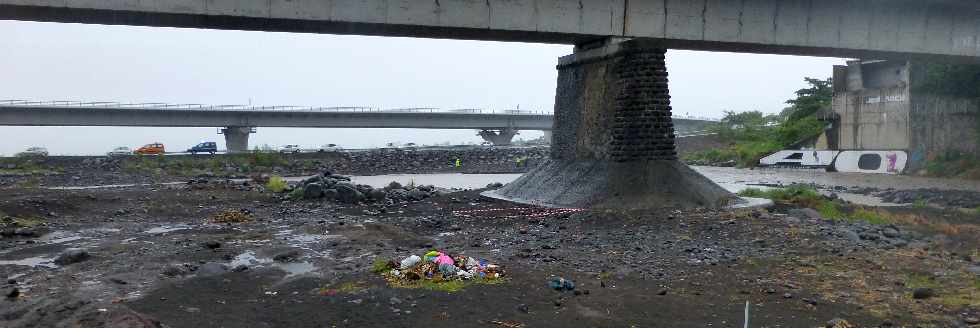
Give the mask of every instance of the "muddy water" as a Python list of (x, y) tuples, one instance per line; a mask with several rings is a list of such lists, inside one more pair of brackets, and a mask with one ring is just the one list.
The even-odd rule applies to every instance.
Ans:
[(957, 190), (980, 191), (980, 181), (943, 179), (894, 175), (827, 172), (821, 170), (799, 169), (746, 169), (715, 167), (692, 166), (695, 170), (722, 185), (785, 185), (797, 183), (812, 183), (824, 186), (871, 187), (881, 189), (904, 189), (935, 188), (945, 190)]

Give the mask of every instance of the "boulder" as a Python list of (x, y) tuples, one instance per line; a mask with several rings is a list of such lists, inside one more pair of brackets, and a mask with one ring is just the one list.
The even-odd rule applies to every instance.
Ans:
[(328, 200), (332, 201), (336, 199), (338, 195), (338, 191), (335, 189), (327, 189), (323, 191), (323, 197)]
[(90, 256), (86, 250), (78, 248), (69, 248), (60, 254), (54, 261), (54, 263), (63, 266), (72, 264), (80, 262), (87, 260)]
[(336, 198), (339, 202), (348, 203), (354, 203), (358, 202), (363, 199), (363, 194), (356, 189), (356, 187), (349, 183), (345, 182), (340, 182), (335, 187), (338, 193)]
[(315, 199), (319, 198), (323, 196), (323, 186), (319, 183), (310, 183), (305, 185), (303, 191), (303, 199)]
[(381, 201), (385, 200), (387, 195), (384, 190), (380, 189), (373, 189), (370, 194), (370, 198), (376, 201)]

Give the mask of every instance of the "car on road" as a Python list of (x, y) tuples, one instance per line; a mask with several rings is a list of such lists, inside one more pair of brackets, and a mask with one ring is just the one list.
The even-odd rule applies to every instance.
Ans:
[(18, 157), (44, 157), (48, 156), (48, 150), (43, 147), (30, 147), (24, 151), (17, 154)]
[(188, 149), (187, 152), (192, 154), (201, 153), (208, 153), (214, 155), (217, 151), (217, 147), (215, 142), (202, 142)]
[(144, 155), (165, 154), (165, 148), (163, 144), (158, 142), (153, 143), (147, 144), (139, 148), (134, 151), (135, 154)]
[(279, 152), (282, 153), (293, 153), (293, 154), (302, 152), (301, 151), (301, 149), (299, 145), (294, 144), (290, 144), (288, 145), (284, 145), (280, 147)]
[(132, 150), (128, 147), (120, 146), (122, 147), (117, 147), (107, 153), (107, 156), (124, 156), (133, 154)]
[(342, 148), (335, 144), (324, 144), (326, 145), (321, 145), (321, 147), (317, 150), (320, 152), (338, 152), (343, 150)]

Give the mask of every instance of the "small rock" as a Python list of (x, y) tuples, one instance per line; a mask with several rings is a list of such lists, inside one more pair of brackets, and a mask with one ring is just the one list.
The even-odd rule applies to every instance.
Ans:
[(825, 327), (828, 328), (840, 328), (853, 327), (850, 323), (843, 319), (839, 318), (835, 318), (826, 322)]
[(87, 260), (90, 256), (86, 250), (77, 248), (69, 248), (60, 254), (54, 261), (54, 263), (63, 266), (72, 264), (80, 262)]
[(529, 308), (527, 304), (519, 304), (517, 308), (518, 311), (525, 313), (529, 313)]
[(250, 268), (246, 265), (242, 264), (237, 266), (232, 269), (233, 272), (241, 272), (246, 271)]
[(882, 233), (885, 237), (891, 238), (895, 238), (900, 236), (900, 234), (898, 230), (892, 227), (888, 227), (883, 230)]
[(912, 295), (914, 299), (924, 299), (929, 298), (935, 296), (935, 291), (931, 288), (925, 287), (921, 287), (913, 290), (913, 294)]
[(299, 250), (292, 249), (287, 251), (281, 252), (273, 256), (273, 260), (277, 262), (290, 262), (295, 260), (299, 258), (300, 254)]
[(794, 296), (790, 293), (784, 293), (783, 296), (785, 299), (789, 299), (793, 297)]
[(657, 295), (662, 296), (666, 295), (668, 292), (668, 290), (666, 289), (660, 289), (657, 293)]
[(394, 305), (401, 304), (402, 302), (403, 301), (398, 298), (393, 296), (389, 300), (389, 304)]
[(166, 276), (173, 277), (181, 276), (187, 274), (186, 268), (182, 265), (167, 265), (160, 273)]
[(17, 298), (21, 294), (19, 289), (15, 287), (9, 289), (4, 292), (5, 297), (10, 298)]
[(964, 323), (971, 325), (973, 325), (980, 324), (980, 318), (971, 316), (963, 319)]
[(117, 278), (110, 278), (109, 281), (117, 284), (124, 285), (128, 284), (129, 283), (121, 279)]
[(203, 244), (205, 247), (209, 249), (213, 249), (220, 248), (222, 244), (220, 242), (216, 241), (208, 241)]
[(557, 307), (561, 307), (562, 305), (562, 301), (559, 299), (558, 299), (554, 301), (554, 305)]

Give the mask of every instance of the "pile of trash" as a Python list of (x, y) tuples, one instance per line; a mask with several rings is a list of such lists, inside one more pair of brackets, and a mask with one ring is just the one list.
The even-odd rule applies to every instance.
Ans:
[(453, 256), (437, 251), (430, 251), (422, 256), (414, 255), (409, 256), (399, 261), (389, 261), (380, 265), (376, 264), (375, 271), (382, 274), (387, 281), (394, 285), (402, 285), (416, 281), (429, 280), (433, 282), (468, 280), (474, 279), (493, 280), (502, 278), (505, 274), (504, 270), (499, 266), (482, 259), (478, 260), (472, 257), (464, 256)]

